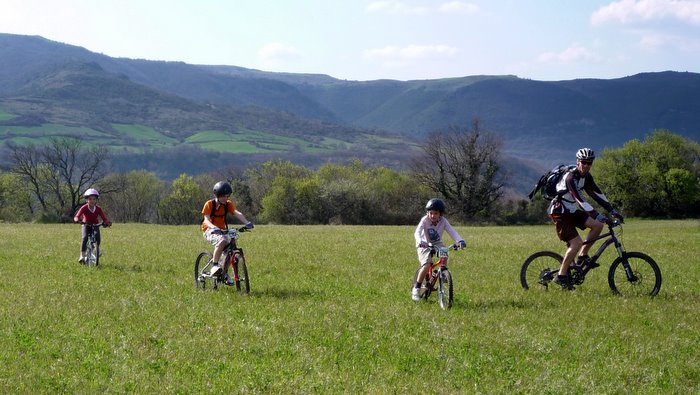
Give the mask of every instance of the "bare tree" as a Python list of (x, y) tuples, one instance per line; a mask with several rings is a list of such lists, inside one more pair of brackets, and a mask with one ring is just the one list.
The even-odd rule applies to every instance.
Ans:
[(482, 133), (479, 120), (475, 118), (471, 131), (467, 128), (451, 127), (447, 130), (439, 130), (431, 133), (423, 147), (423, 153), (413, 161), (412, 170), (418, 180), (431, 190), (444, 198), (451, 208), (450, 212), (464, 220), (471, 220), (480, 216), (487, 217), (498, 199), (502, 196), (503, 181), (499, 179), (500, 164), (499, 164), (501, 140), (492, 134)]
[(70, 216), (81, 204), (81, 192), (96, 183), (104, 174), (105, 163), (108, 158), (107, 150), (104, 146), (84, 147), (80, 140), (65, 138), (52, 138), (47, 146), (40, 147), (32, 145), (27, 146), (9, 145), (10, 153), (10, 158), (14, 165), (13, 172), (18, 175), (30, 185), (33, 193), (45, 214), (54, 215), (58, 218), (65, 219)]

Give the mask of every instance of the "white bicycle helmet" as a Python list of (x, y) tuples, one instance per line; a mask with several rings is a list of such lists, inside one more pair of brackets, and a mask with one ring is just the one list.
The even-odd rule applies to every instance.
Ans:
[(91, 196), (99, 197), (100, 196), (99, 192), (96, 189), (92, 188), (88, 188), (83, 195), (84, 198)]
[(578, 160), (582, 160), (591, 161), (595, 159), (595, 154), (593, 150), (589, 148), (582, 148), (577, 151), (576, 157)]

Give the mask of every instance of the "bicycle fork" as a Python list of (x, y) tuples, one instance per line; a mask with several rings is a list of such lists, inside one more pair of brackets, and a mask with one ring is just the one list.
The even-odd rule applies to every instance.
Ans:
[(237, 254), (233, 253), (228, 256), (227, 263), (227, 267), (229, 266), (233, 267), (233, 279), (236, 283), (240, 281), (238, 266), (238, 259)]
[(615, 238), (615, 245), (618, 255), (620, 259), (628, 281), (631, 282), (635, 282), (639, 280), (639, 279), (634, 272), (629, 262), (625, 257), (626, 253), (623, 248), (621, 244)]

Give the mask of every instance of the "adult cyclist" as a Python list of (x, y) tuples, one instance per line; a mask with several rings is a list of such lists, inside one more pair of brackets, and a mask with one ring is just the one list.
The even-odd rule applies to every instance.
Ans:
[(589, 148), (580, 148), (576, 154), (576, 168), (566, 173), (556, 185), (557, 195), (552, 201), (548, 209), (548, 213), (555, 225), (558, 238), (565, 242), (567, 247), (558, 275), (553, 281), (567, 291), (574, 289), (569, 273), (569, 268), (571, 263), (578, 254), (577, 263), (590, 265), (592, 269), (600, 264), (589, 262), (588, 252), (594, 243), (584, 244), (576, 228), (583, 230), (590, 229), (586, 240), (592, 240), (601, 234), (604, 224), (609, 222), (608, 216), (596, 211), (592, 205), (585, 200), (581, 192), (583, 191), (613, 216), (624, 222), (623, 216), (613, 208), (611, 204), (594, 181), (590, 172), (595, 156), (594, 151)]

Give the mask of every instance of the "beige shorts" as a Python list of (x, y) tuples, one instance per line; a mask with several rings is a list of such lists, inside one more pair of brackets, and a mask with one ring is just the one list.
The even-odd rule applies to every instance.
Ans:
[[(432, 250), (429, 248), (424, 248), (418, 247), (417, 250), (418, 259), (421, 266), (422, 266), (426, 264), (432, 263), (432, 253), (431, 255)], [(444, 243), (435, 243), (432, 245), (440, 247), (444, 247)]]
[(216, 247), (228, 245), (231, 241), (231, 237), (227, 234), (224, 235), (220, 234), (214, 234), (211, 229), (208, 229), (204, 232), (203, 237), (214, 246)]

